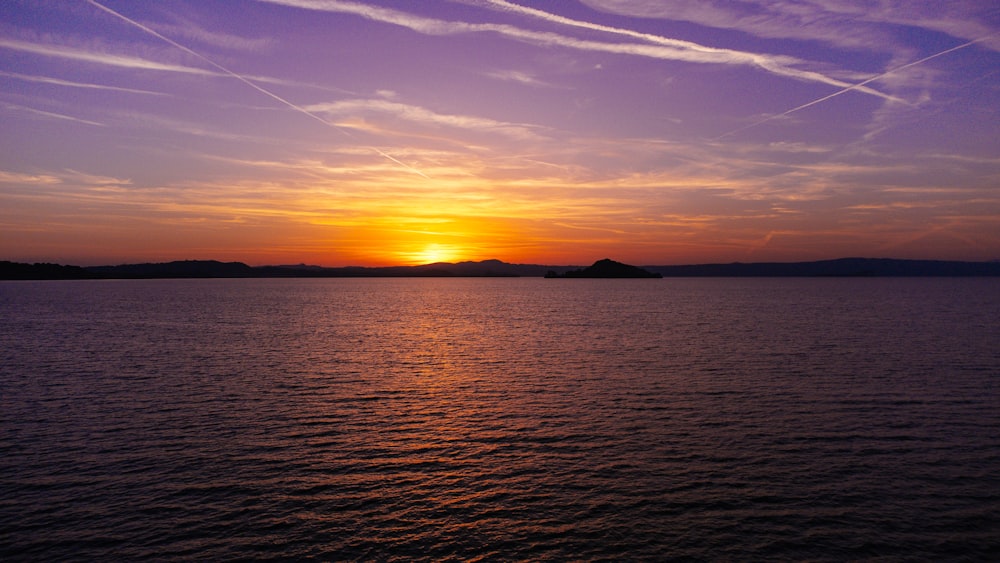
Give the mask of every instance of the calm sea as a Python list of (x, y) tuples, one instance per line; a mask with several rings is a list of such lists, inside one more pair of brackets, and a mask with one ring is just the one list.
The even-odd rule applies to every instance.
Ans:
[(0, 557), (4, 560), (463, 560), (994, 560), (1000, 552), (1000, 279), (740, 279), (558, 280), (522, 279), (158, 280), (154, 281), (0, 282)]

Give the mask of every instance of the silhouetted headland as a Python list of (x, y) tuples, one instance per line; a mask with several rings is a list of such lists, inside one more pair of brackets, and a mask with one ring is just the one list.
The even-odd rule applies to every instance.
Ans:
[(648, 271), (638, 267), (614, 261), (610, 259), (603, 259), (586, 268), (570, 271), (560, 274), (554, 271), (547, 272), (545, 278), (663, 278), (662, 274)]
[(221, 262), (213, 260), (191, 260), (168, 262), (85, 267), (44, 263), (34, 264), (0, 261), (0, 280), (89, 279), (219, 278), (307, 278), (366, 277), (511, 277), (602, 278), (709, 277), (947, 277), (1000, 276), (1000, 261), (977, 262), (853, 258), (833, 260), (789, 263), (743, 263), (632, 267), (609, 259), (600, 260), (589, 267), (524, 264), (511, 264), (497, 260), (469, 261), (457, 263), (439, 263), (415, 266), (367, 267), (356, 266), (331, 268), (306, 264), (252, 267), (242, 262)]

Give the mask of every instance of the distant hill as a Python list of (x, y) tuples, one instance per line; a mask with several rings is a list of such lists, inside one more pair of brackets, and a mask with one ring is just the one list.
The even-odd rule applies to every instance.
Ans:
[[(348, 267), (328, 268), (316, 266), (265, 266), (254, 269), (262, 277), (498, 277), (543, 276), (552, 266), (515, 264), (506, 263), (499, 260), (492, 259), (477, 262), (471, 261), (456, 263), (438, 263), (415, 266), (366, 267)], [(564, 270), (572, 267), (557, 267)]]
[(548, 271), (544, 277), (548, 278), (658, 278), (664, 277), (659, 273), (654, 273), (638, 267), (617, 262), (610, 259), (603, 259), (596, 262), (591, 266), (581, 269), (569, 271), (559, 274), (554, 271)]
[(0, 279), (7, 280), (35, 280), (58, 279), (89, 279), (97, 276), (85, 269), (78, 266), (69, 266), (47, 263), (37, 263), (31, 264), (6, 261), (0, 261)]
[(649, 270), (670, 277), (902, 277), (933, 276), (947, 277), (966, 276), (1000, 276), (1000, 262), (977, 262), (852, 258), (831, 260), (787, 263), (742, 263), (665, 266), (647, 266)]
[(194, 260), (154, 263), (131, 264), (111, 266), (88, 267), (84, 269), (97, 277), (108, 278), (138, 279), (145, 278), (224, 278), (257, 277), (255, 269), (241, 262), (231, 262), (225, 263), (212, 260), (202, 261)]
[(834, 260), (787, 263), (741, 263), (634, 267), (605, 258), (588, 267), (511, 264), (497, 260), (471, 261), (456, 263), (440, 263), (416, 266), (370, 267), (344, 267), (332, 268), (304, 265), (293, 265), (252, 267), (240, 262), (201, 261), (197, 260), (90, 267), (68, 266), (44, 263), (31, 264), (0, 261), (0, 280), (80, 279), (212, 278), (339, 277), (485, 277), (542, 276), (575, 278), (612, 277), (810, 277), (991, 276), (1000, 276), (1000, 261), (982, 262), (845, 258)]

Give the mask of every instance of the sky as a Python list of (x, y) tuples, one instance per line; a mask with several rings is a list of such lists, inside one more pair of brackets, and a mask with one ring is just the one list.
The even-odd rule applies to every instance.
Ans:
[(639, 265), (814, 260), (854, 256), (923, 259), (1000, 260), (1000, 3), (980, 0), (508, 0), (4, 0), (0, 5), (0, 260), (91, 265), (211, 258), (252, 264), (391, 265), (494, 259), (517, 263), (584, 265), (605, 257)]

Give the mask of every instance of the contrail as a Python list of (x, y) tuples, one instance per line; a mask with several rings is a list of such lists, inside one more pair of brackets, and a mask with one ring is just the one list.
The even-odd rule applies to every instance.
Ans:
[[(660, 60), (675, 60), (695, 63), (752, 65), (771, 73), (807, 81), (817, 81), (837, 87), (846, 87), (851, 85), (816, 72), (795, 69), (787, 65), (794, 59), (709, 47), (691, 42), (577, 20), (499, 0), (483, 0), (500, 8), (554, 23), (641, 39), (645, 43), (610, 43), (599, 41), (573, 38), (549, 32), (528, 30), (505, 24), (449, 21), (415, 15), (394, 9), (373, 6), (346, 0), (257, 0), (302, 9), (351, 14), (375, 21), (408, 28), (422, 34), (441, 35), (486, 32), (543, 45), (556, 45), (566, 48), (654, 58)], [(861, 88), (860, 91), (895, 101), (899, 100), (870, 88)]]
[[(489, 4), (508, 11), (521, 14), (564, 25), (616, 34), (678, 49), (685, 52), (701, 53), (707, 57), (702, 63), (715, 59), (715, 62), (726, 61), (730, 63), (749, 64), (774, 74), (806, 81), (814, 81), (847, 88), (850, 84), (827, 76), (820, 73), (792, 68), (777, 58), (761, 54), (710, 47), (696, 43), (627, 29), (603, 25), (569, 18), (534, 8), (519, 5), (503, 0), (484, 0)], [(894, 101), (902, 101), (876, 90), (855, 85), (851, 88), (857, 88), (865, 93)]]
[(790, 114), (823, 102), (848, 92), (865, 86), (870, 83), (900, 71), (926, 62), (933, 59), (970, 46), (988, 39), (1000, 34), (998, 32), (965, 43), (901, 66), (897, 67), (853, 85), (828, 95), (793, 108), (780, 114), (772, 115), (709, 140), (713, 142), (757, 126), (778, 118), (784, 117)]
[[(349, 132), (300, 106), (258, 85), (241, 75), (217, 63), (195, 51), (116, 11), (105, 6), (94, 0), (85, 0), (90, 4), (134, 26), (179, 49), (199, 59), (218, 70), (242, 82), (248, 86), (294, 110), (299, 112), (325, 125), (334, 129), (347, 136), (351, 136)], [(368, 147), (379, 155), (411, 172), (427, 179), (431, 178), (414, 167), (410, 166), (375, 147)]]

